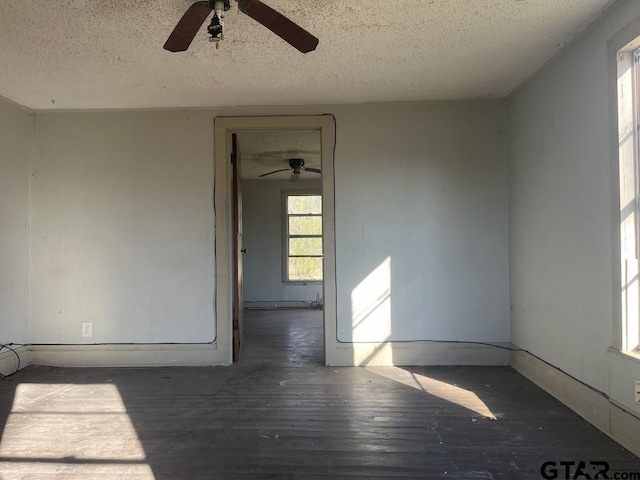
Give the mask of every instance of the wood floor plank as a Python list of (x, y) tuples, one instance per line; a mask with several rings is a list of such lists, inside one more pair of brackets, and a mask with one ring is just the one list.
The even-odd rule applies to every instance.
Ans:
[(322, 311), (247, 311), (245, 343), (241, 362), (227, 368), (188, 368), (70, 369), (30, 367), (0, 383), (0, 479), (190, 479), (353, 479), (358, 478), (539, 479), (541, 464), (548, 460), (606, 460), (613, 471), (640, 472), (639, 460), (509, 367), (326, 368), (322, 363)]

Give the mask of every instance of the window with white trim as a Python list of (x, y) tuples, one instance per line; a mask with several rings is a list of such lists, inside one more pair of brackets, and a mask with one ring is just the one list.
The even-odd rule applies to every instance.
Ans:
[(639, 260), (640, 242), (640, 221), (639, 183), (640, 177), (638, 155), (640, 148), (640, 36), (617, 52), (617, 110), (618, 131), (617, 141), (619, 168), (620, 218), (621, 318), (621, 326), (617, 341), (622, 351), (640, 353), (640, 264)]
[(322, 281), (323, 277), (322, 207), (322, 196), (317, 193), (283, 192), (284, 220), (284, 240), (283, 251), (284, 264), (283, 269), (285, 282), (303, 282)]

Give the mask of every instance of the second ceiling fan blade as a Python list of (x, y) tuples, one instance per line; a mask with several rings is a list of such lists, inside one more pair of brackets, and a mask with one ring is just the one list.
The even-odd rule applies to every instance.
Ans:
[(164, 45), (164, 49), (173, 52), (186, 51), (190, 45), (198, 31), (206, 19), (212, 12), (212, 8), (208, 1), (199, 1), (192, 4), (187, 10), (177, 24)]
[(303, 167), (302, 166), (303, 170), (315, 173), (321, 174), (321, 170), (319, 169), (308, 167)]
[(319, 42), (317, 38), (272, 8), (258, 0), (238, 0), (238, 5), (240, 10), (261, 24), (286, 41), (301, 52), (306, 53), (315, 50)]
[(259, 177), (262, 177), (277, 173), (285, 171), (289, 171), (291, 169), (289, 168), (284, 168), (286, 169), (282, 169), (274, 171), (259, 175)]

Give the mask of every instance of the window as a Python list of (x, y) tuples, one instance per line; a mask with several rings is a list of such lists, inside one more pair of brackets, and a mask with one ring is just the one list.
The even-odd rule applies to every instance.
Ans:
[(285, 193), (283, 195), (285, 232), (284, 253), (284, 280), (288, 282), (322, 281), (323, 277), (322, 211), (322, 195), (311, 193)]
[(640, 179), (638, 155), (640, 147), (640, 38), (633, 41), (617, 51), (617, 121), (618, 125), (617, 140), (617, 151), (619, 166), (620, 223), (620, 251), (621, 319), (620, 328), (615, 338), (616, 346), (622, 351), (640, 353), (640, 265), (639, 260), (640, 240), (640, 204), (639, 187)]

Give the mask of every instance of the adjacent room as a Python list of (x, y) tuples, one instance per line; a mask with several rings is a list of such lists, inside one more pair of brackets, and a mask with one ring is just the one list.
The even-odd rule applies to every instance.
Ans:
[(640, 161), (640, 1), (626, 0), (303, 1), (1, 0), (0, 5), (0, 473), (0, 478), (386, 478), (601, 478), (640, 478)]

